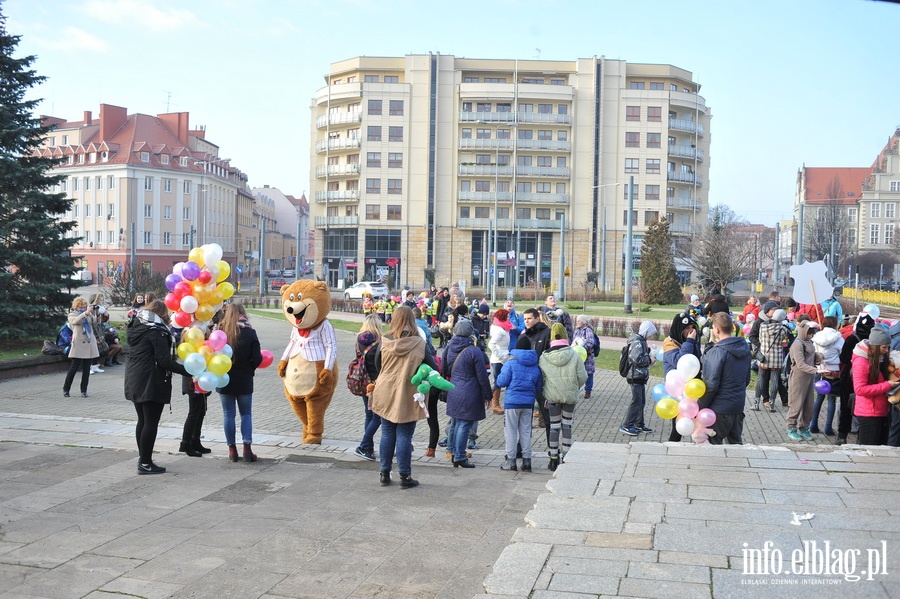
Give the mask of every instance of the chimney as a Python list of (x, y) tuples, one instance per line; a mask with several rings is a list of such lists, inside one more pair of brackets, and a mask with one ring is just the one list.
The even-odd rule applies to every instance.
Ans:
[(92, 112), (90, 111), (84, 111), (84, 125), (91, 125), (92, 123)]
[(100, 104), (100, 133), (99, 140), (104, 141), (108, 140), (127, 122), (127, 108), (104, 104)]
[(185, 146), (189, 146), (189, 139), (188, 135), (189, 127), (189, 112), (179, 112), (177, 113), (168, 113), (156, 115), (157, 117)]

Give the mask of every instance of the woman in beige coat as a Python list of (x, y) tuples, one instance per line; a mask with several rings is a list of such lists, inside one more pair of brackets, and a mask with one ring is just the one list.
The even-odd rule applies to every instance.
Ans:
[(401, 488), (410, 488), (418, 485), (418, 481), (411, 478), (411, 467), (412, 439), (417, 421), (426, 417), (426, 411), (412, 398), (417, 390), (410, 380), (423, 362), (437, 370), (437, 363), (425, 352), (425, 342), (419, 334), (412, 310), (405, 306), (400, 306), (393, 312), (390, 330), (382, 338), (379, 350), (375, 357), (375, 365), (378, 372), (374, 389), (370, 395), (372, 411), (382, 419), (382, 428), (380, 444), (380, 480), (382, 486), (390, 485), (392, 462), (396, 451)]
[(94, 306), (90, 305), (84, 297), (79, 296), (74, 299), (68, 317), (68, 323), (72, 331), (72, 343), (68, 356), (70, 360), (70, 366), (64, 381), (64, 397), (70, 397), (70, 389), (77, 371), (81, 370), (82, 374), (80, 388), (83, 397), (88, 397), (87, 391), (91, 365), (93, 360), (99, 357), (99, 351), (94, 331), (94, 324), (96, 316)]

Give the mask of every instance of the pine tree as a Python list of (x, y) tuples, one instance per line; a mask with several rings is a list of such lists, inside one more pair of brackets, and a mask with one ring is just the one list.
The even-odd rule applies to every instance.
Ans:
[(58, 219), (70, 208), (71, 200), (61, 193), (50, 193), (51, 187), (60, 181), (62, 177), (49, 174), (56, 160), (32, 155), (50, 129), (31, 114), (40, 100), (26, 100), (27, 91), (45, 79), (30, 68), (36, 57), (15, 58), (14, 53), (21, 37), (7, 33), (5, 16), (0, 12), (0, 323), (0, 340), (31, 338), (44, 335), (58, 327), (71, 300), (66, 286), (75, 270), (71, 257), (71, 246), (75, 240), (64, 237), (75, 225)]
[(683, 300), (683, 294), (676, 275), (672, 242), (669, 232), (669, 223), (665, 219), (650, 223), (644, 237), (641, 253), (641, 281), (643, 298), (645, 302), (658, 305), (678, 303)]

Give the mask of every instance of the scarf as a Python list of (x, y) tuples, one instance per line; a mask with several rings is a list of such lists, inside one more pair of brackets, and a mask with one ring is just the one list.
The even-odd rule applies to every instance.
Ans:
[(174, 341), (174, 336), (170, 328), (160, 316), (150, 311), (151, 310), (142, 309), (137, 313), (136, 317), (138, 321), (152, 328), (161, 329), (167, 331), (172, 341)]
[[(81, 322), (84, 334), (88, 341), (90, 342), (94, 340), (93, 330), (93, 326), (90, 322), (90, 318), (84, 317)], [(83, 315), (87, 310), (78, 310), (77, 312)]]
[(495, 318), (493, 320), (493, 324), (497, 326), (502, 328), (508, 332), (513, 328), (513, 324), (509, 320), (503, 321), (499, 320)]

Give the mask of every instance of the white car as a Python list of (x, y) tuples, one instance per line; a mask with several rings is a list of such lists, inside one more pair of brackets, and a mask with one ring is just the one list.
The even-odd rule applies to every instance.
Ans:
[(346, 289), (344, 293), (344, 297), (346, 300), (355, 299), (362, 299), (364, 291), (371, 294), (373, 298), (377, 298), (388, 295), (389, 291), (386, 285), (380, 282), (367, 282), (363, 281), (355, 284)]
[(295, 278), (295, 270), (293, 269), (284, 269), (281, 274), (284, 278), (289, 279)]

